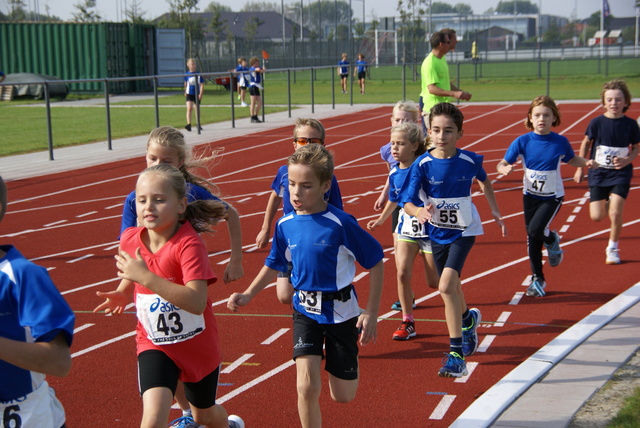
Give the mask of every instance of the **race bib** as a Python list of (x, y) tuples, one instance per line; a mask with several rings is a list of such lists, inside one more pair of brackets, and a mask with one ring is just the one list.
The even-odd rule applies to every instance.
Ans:
[(614, 147), (599, 145), (596, 149), (595, 161), (597, 162), (600, 167), (607, 169), (614, 169), (613, 160), (616, 157), (627, 157), (629, 153), (629, 147)]
[(396, 232), (402, 235), (412, 237), (425, 237), (429, 235), (425, 231), (424, 225), (419, 222), (417, 218), (409, 215), (401, 208), (399, 215), (398, 230)]
[(556, 180), (557, 174), (553, 171), (537, 171), (525, 168), (524, 185), (527, 193), (538, 196), (549, 197), (556, 195)]
[(137, 294), (136, 303), (138, 318), (146, 331), (149, 339), (156, 345), (161, 345), (178, 343), (189, 339), (201, 333), (205, 328), (203, 315), (196, 315), (179, 308), (155, 294)]
[(307, 312), (315, 314), (321, 314), (322, 298), (322, 291), (309, 291), (299, 290), (298, 295), (300, 303), (304, 308)]
[(429, 204), (433, 205), (434, 209), (430, 223), (436, 227), (452, 229), (464, 230), (472, 223), (473, 215), (471, 197), (449, 198), (433, 198), (429, 197)]
[(37, 389), (26, 396), (7, 402), (0, 402), (0, 427), (5, 428), (26, 428), (30, 427), (47, 428), (59, 428), (64, 422), (65, 418), (64, 411), (53, 390), (45, 380)]

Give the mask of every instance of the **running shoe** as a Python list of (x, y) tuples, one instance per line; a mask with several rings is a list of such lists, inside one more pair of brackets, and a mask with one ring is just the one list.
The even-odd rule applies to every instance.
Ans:
[(618, 249), (608, 248), (606, 250), (606, 259), (605, 263), (609, 265), (611, 265), (620, 264), (621, 262)]
[(201, 426), (195, 422), (193, 418), (190, 416), (183, 416), (181, 417), (176, 419), (171, 422), (168, 426), (170, 428), (200, 428)]
[(469, 310), (472, 322), (470, 326), (462, 328), (462, 339), (463, 341), (462, 345), (463, 355), (468, 356), (473, 355), (476, 351), (479, 345), (478, 341), (477, 328), (480, 323), (482, 318), (481, 313), (478, 308), (473, 308)]
[(416, 336), (415, 326), (414, 322), (407, 321), (403, 321), (396, 331), (394, 332), (393, 337), (394, 340), (407, 340), (411, 338)]
[(192, 128), (191, 125), (192, 124), (187, 124), (186, 126), (185, 124), (185, 129), (190, 132)]
[(245, 424), (244, 422), (239, 416), (235, 415), (230, 415), (228, 418), (228, 422), (229, 428), (245, 428)]
[[(401, 304), (399, 300), (397, 301), (391, 305), (391, 309), (394, 310), (402, 310)], [(415, 297), (413, 300), (412, 308), (416, 308), (417, 306), (415, 302)]]
[(542, 297), (546, 295), (546, 293), (544, 290), (546, 287), (546, 282), (540, 279), (534, 275), (532, 275), (531, 283), (530, 284), (526, 291), (526, 296), (535, 297)]
[(248, 105), (247, 103), (243, 102), (241, 102), (240, 106), (243, 107), (247, 107)]
[(552, 231), (550, 235), (554, 237), (553, 243), (549, 244), (544, 244), (547, 250), (549, 263), (551, 267), (556, 267), (561, 263), (563, 259), (563, 255), (564, 251), (560, 247), (560, 237), (557, 231)]
[(438, 375), (441, 377), (455, 377), (457, 378), (468, 375), (465, 359), (456, 352), (451, 352), (446, 354), (442, 361), (443, 365), (439, 370)]

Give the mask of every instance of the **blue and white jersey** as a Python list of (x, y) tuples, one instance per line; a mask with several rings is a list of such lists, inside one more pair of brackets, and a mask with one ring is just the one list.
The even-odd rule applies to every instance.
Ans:
[(546, 135), (539, 135), (532, 131), (515, 139), (508, 148), (504, 158), (510, 165), (521, 159), (524, 167), (523, 186), (523, 193), (541, 199), (559, 198), (565, 195), (560, 168), (560, 162), (568, 162), (576, 156), (567, 138), (556, 133), (552, 132)]
[(185, 84), (185, 94), (195, 96), (196, 94), (196, 82), (198, 82), (198, 85), (204, 85), (205, 82), (203, 76), (196, 76), (197, 72), (190, 72), (190, 70), (184, 78)]
[(243, 67), (243, 66), (239, 64), (236, 68), (238, 82), (242, 87), (246, 87), (249, 85), (250, 79), (249, 68), (247, 67)]
[(354, 217), (328, 204), (326, 211), (308, 215), (298, 215), (294, 212), (281, 218), (277, 224), (270, 253), (265, 262), (267, 267), (280, 271), (287, 271), (288, 263), (292, 263), (291, 282), (295, 290), (292, 303), (295, 310), (322, 324), (334, 324), (346, 321), (359, 315), (359, 308), (355, 291), (351, 290), (351, 298), (345, 302), (334, 300), (322, 300), (322, 293), (334, 293), (352, 284), (356, 271), (355, 264), (356, 260), (364, 269), (370, 269), (383, 259), (382, 247), (370, 234), (361, 228)]
[(349, 64), (350, 64), (348, 60), (340, 60), (338, 64), (339, 66), (339, 74), (349, 74)]
[(250, 70), (249, 76), (250, 74), (250, 82), (249, 86), (254, 86), (260, 88), (258, 89), (263, 89), (261, 84), (262, 80), (262, 75), (261, 71), (256, 71), (261, 67), (250, 67), (249, 72)]
[[(395, 233), (416, 238), (424, 238), (428, 237), (427, 224), (420, 224), (417, 218), (409, 215), (401, 208), (398, 217), (398, 224), (396, 228)], [(398, 164), (389, 171), (389, 182), (390, 186), (389, 191), (389, 201), (403, 205), (400, 196), (403, 185), (404, 186), (407, 179), (410, 168), (401, 169)]]
[(426, 206), (431, 204), (434, 208), (428, 229), (429, 238), (433, 241), (440, 244), (448, 244), (463, 236), (475, 236), (483, 234), (482, 224), (476, 208), (471, 199), (471, 188), (474, 178), (484, 182), (488, 176), (482, 166), (483, 156), (469, 151), (458, 149), (456, 154), (452, 158), (444, 159), (435, 158), (431, 154), (432, 149), (417, 159), (412, 165), (409, 172), (409, 178), (402, 190), (401, 198), (403, 202), (410, 202), (417, 206)]
[[(7, 245), (0, 248), (7, 253), (0, 261), (0, 336), (12, 340), (29, 343), (40, 342), (49, 342), (61, 333), (66, 337), (67, 343), (71, 346), (75, 319), (75, 315), (50, 278), (45, 268), (30, 263), (15, 247)], [(35, 391), (42, 385), (46, 385), (44, 374), (26, 370), (0, 360), (0, 405), (15, 399), (23, 398)]]
[[(283, 165), (278, 170), (278, 172), (272, 183), (271, 188), (283, 201), (283, 215), (286, 215), (294, 211), (292, 204), (291, 206), (288, 179), (288, 165)], [(343, 209), (343, 204), (340, 191), (336, 177), (333, 175), (330, 189), (325, 194), (325, 201), (341, 210)]]

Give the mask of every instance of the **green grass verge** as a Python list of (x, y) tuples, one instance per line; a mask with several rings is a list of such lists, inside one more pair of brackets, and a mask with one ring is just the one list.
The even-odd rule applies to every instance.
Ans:
[[(549, 83), (549, 93), (555, 100), (572, 99), (598, 99), (603, 82), (615, 78), (624, 78), (632, 94), (640, 95), (640, 67), (629, 70), (639, 64), (640, 60), (611, 62), (606, 67), (611, 71), (614, 67), (619, 74), (605, 76), (601, 74), (578, 76), (564, 76), (566, 69), (580, 66), (590, 72), (600, 71), (596, 59), (581, 63), (554, 61), (552, 68), (558, 76), (551, 79), (530, 77), (538, 71), (538, 62), (497, 63), (483, 64), (481, 68), (469, 63), (450, 66), (454, 83), (460, 73), (460, 87), (473, 94), (472, 101), (528, 101), (541, 94), (546, 94)], [(312, 99), (315, 104), (344, 104), (355, 103), (392, 104), (404, 98), (418, 101), (420, 82), (415, 69), (405, 67), (403, 76), (402, 67), (371, 67), (371, 76), (367, 79), (365, 95), (360, 94), (357, 84), (349, 85), (351, 94), (342, 94), (334, 68), (317, 70), (312, 74), (310, 70), (287, 73), (274, 71), (266, 74), (264, 95), (267, 113), (286, 110), (288, 104), (310, 104)], [(45, 108), (32, 99), (0, 103), (0, 127), (3, 131), (3, 143), (0, 147), (0, 156), (36, 151), (46, 150), (48, 142)], [(52, 105), (52, 133), (54, 148), (106, 140), (106, 116), (104, 107), (59, 107), (66, 102), (53, 100)], [(111, 103), (111, 130), (113, 139), (146, 134), (155, 127), (154, 99), (142, 99), (124, 103)], [(201, 117), (202, 124), (231, 120), (230, 93), (220, 86), (209, 82), (205, 87)], [(174, 89), (162, 89), (160, 100), (160, 124), (183, 128), (185, 121), (184, 97), (181, 91)], [(234, 95), (236, 120), (248, 118), (248, 108), (240, 107)], [(71, 94), (68, 100), (89, 98), (87, 94)], [(505, 69), (512, 70), (506, 78)], [(103, 94), (94, 94), (95, 98), (101, 98)], [(286, 82), (289, 75), (292, 83)]]
[(636, 388), (633, 395), (626, 398), (624, 406), (615, 417), (607, 426), (607, 428), (640, 428), (640, 388)]

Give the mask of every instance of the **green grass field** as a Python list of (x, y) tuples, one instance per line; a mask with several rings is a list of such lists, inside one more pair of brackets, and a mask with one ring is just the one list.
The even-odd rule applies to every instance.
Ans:
[[(640, 97), (640, 58), (600, 61), (595, 60), (573, 61), (554, 61), (550, 63), (533, 61), (476, 64), (464, 63), (450, 65), (452, 80), (465, 90), (473, 94), (472, 102), (501, 101), (527, 101), (547, 92), (556, 100), (579, 99), (598, 99), (603, 82), (616, 78), (625, 79), (632, 94)], [(264, 99), (267, 113), (285, 110), (289, 102), (293, 105), (311, 103), (313, 93), (314, 104), (335, 104), (361, 103), (392, 104), (404, 98), (418, 101), (420, 82), (416, 69), (408, 66), (402, 67), (372, 67), (366, 85), (366, 95), (361, 95), (355, 81), (348, 94), (341, 94), (335, 67), (319, 69), (313, 72), (305, 70), (288, 73), (275, 71), (268, 72), (265, 77)], [(3, 143), (0, 147), (0, 156), (36, 151), (46, 150), (48, 146), (46, 110), (41, 101), (27, 100), (16, 100), (11, 102), (0, 102), (0, 128), (3, 132)], [(102, 98), (102, 94), (70, 94), (66, 101), (52, 101), (52, 137), (54, 148), (107, 140), (105, 106), (91, 107), (84, 106), (68, 107), (68, 101), (93, 97)], [(122, 104), (111, 102), (111, 131), (113, 139), (146, 134), (155, 127), (154, 99), (150, 98)], [(231, 120), (231, 97), (228, 91), (213, 83), (207, 83), (200, 116), (202, 124)], [(162, 90), (159, 105), (160, 124), (182, 128), (185, 123), (184, 99), (181, 90)], [(236, 101), (235, 119), (247, 120), (249, 111)], [(543, 73), (541, 78), (536, 77), (539, 69)], [(547, 69), (553, 77), (547, 80)]]

